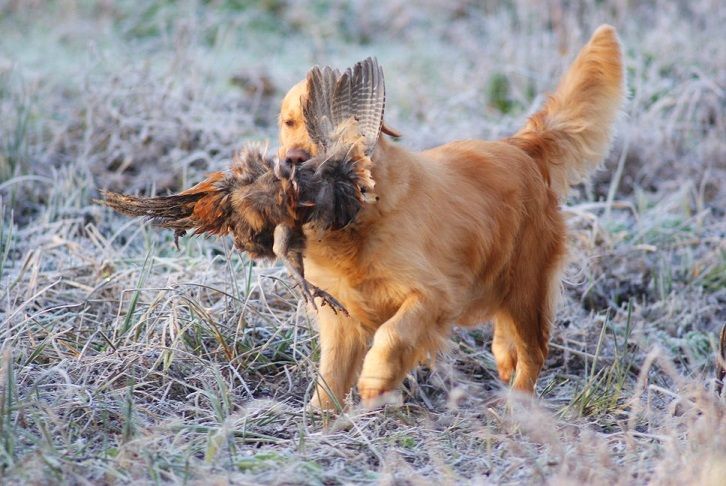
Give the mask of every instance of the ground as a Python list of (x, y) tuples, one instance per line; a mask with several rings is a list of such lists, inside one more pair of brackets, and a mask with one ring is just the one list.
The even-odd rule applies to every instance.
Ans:
[[(726, 476), (726, 406), (715, 390), (714, 358), (717, 334), (726, 318), (726, 15), (720, 0), (633, 2), (614, 0), (578, 2), (471, 1), (307, 2), (297, 0), (172, 2), (0, 0), (0, 450), (0, 477), (7, 483), (235, 482), (240, 484), (465, 483), (716, 484)], [(226, 167), (234, 151), (251, 140), (276, 145), (276, 108), (284, 92), (315, 63), (345, 67), (369, 55), (377, 56), (385, 71), (388, 90), (387, 121), (404, 135), (398, 143), (416, 149), (459, 138), (499, 138), (512, 133), (542, 100), (589, 34), (603, 21), (616, 25), (626, 50), (629, 97), (612, 153), (590, 184), (578, 188), (564, 207), (570, 228), (570, 257), (549, 356), (533, 401), (510, 397), (497, 379), (490, 348), (491, 328), (455, 331), (448, 352), (406, 378), (401, 406), (366, 412), (354, 404), (338, 417), (305, 412), (318, 357), (317, 332), (280, 266), (252, 263), (225, 239), (183, 238), (178, 252), (171, 233), (112, 213), (93, 202), (102, 187), (150, 195), (186, 188), (210, 171)]]

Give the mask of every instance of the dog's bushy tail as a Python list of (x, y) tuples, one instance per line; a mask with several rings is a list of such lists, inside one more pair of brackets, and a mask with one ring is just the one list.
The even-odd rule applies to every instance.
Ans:
[(625, 95), (623, 64), (620, 44), (613, 26), (602, 25), (594, 33), (562, 78), (555, 92), (548, 99), (542, 109), (529, 118), (525, 126), (509, 140), (526, 152), (540, 164), (552, 188), (560, 197), (565, 198), (570, 186), (582, 181), (602, 160), (609, 150), (614, 122), (619, 114)]

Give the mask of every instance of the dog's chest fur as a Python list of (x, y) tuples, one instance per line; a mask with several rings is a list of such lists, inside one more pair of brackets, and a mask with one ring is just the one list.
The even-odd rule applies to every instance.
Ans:
[(306, 231), (307, 245), (305, 256), (305, 266), (306, 278), (316, 285), (328, 291), (340, 300), (353, 317), (367, 327), (374, 329), (394, 314), (410, 290), (391, 274), (391, 262), (384, 256), (380, 258), (371, 258), (364, 253), (373, 246), (365, 243), (376, 236), (374, 231), (344, 230), (339, 232), (329, 233), (323, 238), (313, 231)]

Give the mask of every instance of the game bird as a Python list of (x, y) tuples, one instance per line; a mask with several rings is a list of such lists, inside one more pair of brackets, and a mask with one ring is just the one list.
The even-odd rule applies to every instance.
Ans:
[(103, 191), (103, 204), (125, 215), (146, 217), (154, 225), (174, 230), (177, 247), (179, 237), (190, 231), (195, 235), (232, 235), (235, 247), (255, 259), (280, 259), (301, 288), (303, 297), (314, 306), (316, 297), (335, 312), (348, 313), (336, 298), (306, 280), (303, 265), (306, 239), (303, 228), (309, 226), (319, 232), (334, 233), (342, 230), (353, 222), (363, 206), (376, 203), (370, 156), (378, 140), (381, 129), (385, 102), (385, 86), (382, 70), (375, 59), (369, 58), (341, 73), (329, 67), (311, 69), (307, 77), (308, 96), (304, 106), (304, 123), (310, 139), (314, 141), (317, 155), (304, 161), (281, 160), (268, 156), (259, 145), (249, 145), (236, 154), (228, 170), (213, 173), (200, 183), (178, 194), (153, 197), (133, 196)]

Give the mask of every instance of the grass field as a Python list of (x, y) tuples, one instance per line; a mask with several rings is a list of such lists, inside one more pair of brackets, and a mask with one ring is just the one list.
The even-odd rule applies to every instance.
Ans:
[[(624, 0), (528, 2), (515, 0), (485, 2), (429, 0), (422, 2), (243, 0), (176, 2), (0, 0), (0, 473), (0, 483), (75, 483), (397, 484), (540, 483), (563, 484), (719, 484), (726, 476), (726, 398), (715, 393), (714, 362), (717, 334), (726, 319), (726, 10), (719, 0), (629, 2)], [(420, 149), (457, 138), (497, 138), (511, 134), (536, 107), (595, 27), (604, 21), (617, 26), (625, 48), (630, 96), (611, 155), (589, 185), (580, 187), (566, 204), (571, 252), (550, 353), (533, 402), (510, 397), (498, 381), (490, 349), (491, 327), (455, 331), (449, 351), (429, 369), (419, 368), (406, 379), (402, 406), (371, 412), (354, 407), (337, 417), (306, 412), (318, 355), (318, 336), (285, 272), (278, 266), (253, 264), (227, 241), (184, 238), (176, 251), (172, 234), (111, 213), (93, 203), (100, 187), (135, 193), (164, 193), (186, 187), (225, 165), (246, 141), (276, 141), (276, 110), (283, 93), (315, 63), (343, 67), (374, 54), (385, 68), (388, 91), (387, 121), (404, 134), (400, 144)]]

